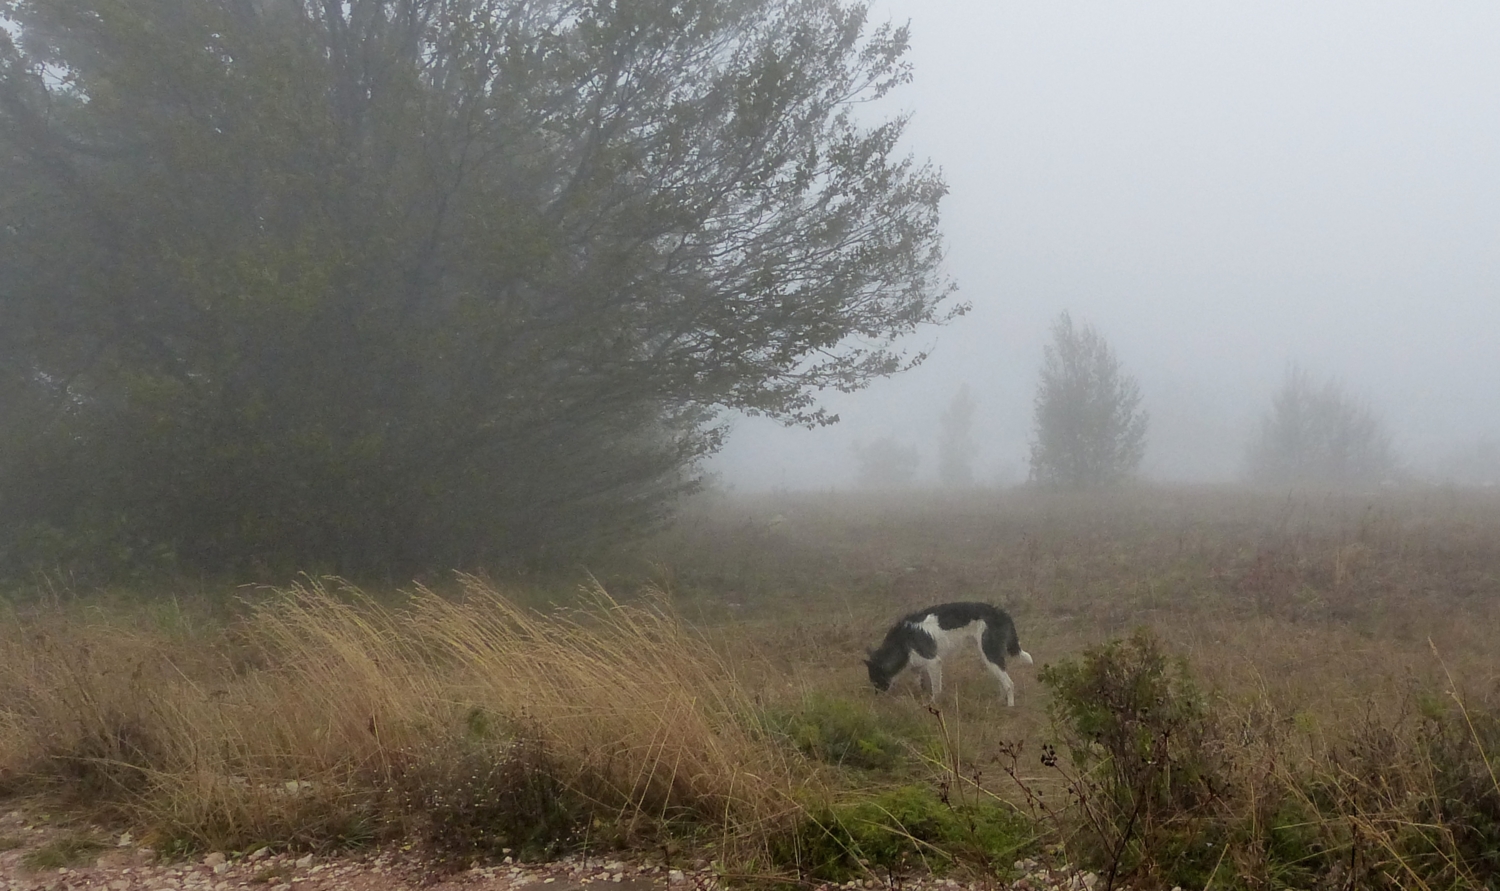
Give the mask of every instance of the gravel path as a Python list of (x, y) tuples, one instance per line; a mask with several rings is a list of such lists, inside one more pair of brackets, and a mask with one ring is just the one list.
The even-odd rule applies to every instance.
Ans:
[[(707, 869), (677, 868), (662, 864), (574, 856), (546, 863), (507, 862), (442, 875), (406, 852), (382, 850), (324, 858), (314, 855), (277, 854), (265, 848), (237, 858), (214, 852), (196, 861), (162, 862), (151, 849), (138, 846), (128, 834), (114, 838), (111, 845), (77, 858), (85, 864), (56, 868), (28, 867), (28, 856), (64, 838), (80, 836), (79, 827), (60, 827), (13, 810), (0, 819), (0, 891), (240, 891), (492, 891), (527, 888), (531, 891), (693, 891), (723, 891), (723, 882)], [(1103, 886), (1095, 874), (1046, 869), (1033, 860), (1015, 864), (1022, 877), (1012, 882), (967, 883), (928, 876), (913, 876), (887, 882), (871, 880), (815, 886), (809, 891), (848, 891), (883, 888), (889, 891), (1092, 891)], [(87, 834), (95, 838), (107, 837), (96, 831)]]

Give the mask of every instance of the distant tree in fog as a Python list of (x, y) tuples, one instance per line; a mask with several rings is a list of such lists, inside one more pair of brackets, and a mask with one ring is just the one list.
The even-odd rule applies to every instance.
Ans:
[(973, 461), (975, 450), (972, 428), (975, 405), (968, 384), (963, 384), (939, 418), (938, 473), (939, 481), (944, 486), (952, 488), (964, 488), (972, 486), (974, 481)]
[(916, 446), (903, 446), (890, 437), (884, 437), (866, 445), (856, 445), (854, 449), (857, 465), (857, 482), (862, 488), (883, 489), (908, 487), (914, 482), (919, 461), (919, 454)]
[(811, 426), (834, 421), (814, 399), (821, 389), (853, 390), (913, 363), (898, 339), (950, 316), (937, 209), (946, 187), (933, 167), (902, 153), (904, 117), (881, 121), (853, 109), (909, 79), (905, 28), (867, 25), (865, 7), (851, 0), (635, 0), (626, 4), (539, 0), (4, 0), (0, 33), (0, 419), (0, 572), (118, 559), (229, 573), (247, 567), (392, 574), (551, 556), (656, 525), (722, 439), (726, 408)]
[(1034, 437), (1031, 447), (1031, 479), (1038, 484), (1071, 488), (1092, 488), (1118, 484), (1134, 475), (1144, 455), (1148, 416), (1140, 407), (1141, 396), (1137, 382), (1125, 372), (1108, 344), (1090, 324), (1077, 325), (1065, 311), (1052, 326), (1052, 342), (1046, 347), (1034, 407)]
[(1269, 485), (1321, 484), (1343, 486), (1377, 483), (1393, 475), (1398, 465), (1386, 427), (1374, 410), (1348, 394), (1334, 379), (1317, 384), (1306, 370), (1293, 365), (1275, 395), (1249, 451), (1249, 471), (1252, 482)]

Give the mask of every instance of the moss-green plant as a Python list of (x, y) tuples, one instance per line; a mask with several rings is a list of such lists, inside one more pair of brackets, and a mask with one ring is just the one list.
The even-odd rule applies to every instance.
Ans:
[(958, 863), (1007, 865), (1036, 844), (1036, 835), (1029, 821), (1001, 802), (987, 799), (953, 805), (928, 787), (905, 785), (809, 809), (807, 818), (794, 837), (773, 845), (773, 855), (809, 879), (839, 881), (874, 870), (887, 871), (917, 867), (940, 872)]
[(1330, 865), (1328, 860), (1330, 848), (1325, 837), (1325, 828), (1315, 812), (1293, 797), (1284, 796), (1269, 818), (1265, 831), (1264, 849), (1267, 872), (1275, 883), (1288, 887), (1307, 887), (1316, 883), (1317, 875)]
[(96, 838), (83, 833), (68, 833), (52, 840), (22, 856), (23, 865), (33, 870), (55, 869), (80, 865), (106, 847)]
[(905, 760), (910, 748), (910, 739), (926, 743), (931, 733), (921, 726), (907, 722), (893, 723), (877, 714), (870, 706), (827, 694), (814, 693), (806, 696), (794, 708), (774, 711), (768, 715), (768, 724), (803, 754), (829, 764), (865, 770), (894, 770)]

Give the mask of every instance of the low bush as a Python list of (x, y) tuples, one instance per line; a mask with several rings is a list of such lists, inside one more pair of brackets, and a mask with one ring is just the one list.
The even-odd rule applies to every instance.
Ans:
[(1184, 660), (1168, 658), (1156, 637), (1143, 629), (1127, 640), (1119, 640), (1088, 650), (1077, 659), (1043, 667), (1038, 677), (1054, 692), (1050, 708), (1054, 730), (1068, 751), (1077, 774), (1068, 783), (1082, 817), (1081, 854), (1105, 869), (1111, 882), (1118, 873), (1141, 870), (1200, 885), (1223, 852), (1223, 831), (1212, 808), (1225, 784), (1225, 766), (1208, 700), (1198, 689)]
[(561, 770), (539, 742), (524, 736), (498, 742), (472, 740), (442, 748), (401, 753), (394, 775), (399, 836), (419, 846), (427, 857), (440, 866), (464, 867), (473, 861), (497, 860), (510, 853), (529, 858), (545, 858), (578, 845), (589, 820), (588, 804), (560, 783)]
[(827, 694), (814, 693), (806, 696), (793, 708), (774, 710), (766, 716), (770, 727), (804, 755), (827, 764), (864, 770), (892, 771), (907, 761), (912, 745), (925, 746), (931, 742), (931, 734), (920, 725), (908, 722), (896, 722), (875, 712), (870, 706)]
[[(1028, 789), (1033, 808), (1068, 842), (1068, 853), (1105, 871), (1107, 888), (1124, 875), (1183, 887), (1316, 887), (1493, 889), (1500, 886), (1500, 790), (1495, 753), (1500, 750), (1500, 711), (1414, 685), (1392, 709), (1368, 709), (1363, 719), (1337, 735), (1296, 738), (1287, 729), (1298, 724), (1262, 695), (1234, 723), (1226, 715), (1227, 702), (1201, 693), (1184, 661), (1167, 657), (1155, 637), (1144, 631), (1043, 670), (1041, 677), (1055, 692), (1051, 710), (1054, 732), (1071, 757), (1071, 764), (1044, 747), (1042, 763), (1064, 775), (1074, 808), (1046, 810)], [(1019, 744), (1001, 748), (1019, 782)]]
[(802, 878), (826, 881), (844, 881), (852, 876), (906, 871), (917, 867), (940, 873), (960, 864), (980, 865), (992, 874), (1032, 849), (1037, 841), (1030, 821), (1003, 802), (982, 798), (974, 802), (952, 803), (925, 786), (905, 785), (873, 793), (859, 795), (845, 801), (811, 807), (799, 831), (772, 848), (778, 863), (795, 867)]

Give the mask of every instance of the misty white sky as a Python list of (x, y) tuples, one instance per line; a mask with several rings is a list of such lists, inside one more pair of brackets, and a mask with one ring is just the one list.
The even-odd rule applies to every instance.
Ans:
[(813, 433), (757, 419), (737, 420), (728, 448), (709, 467), (737, 487), (847, 487), (854, 479), (852, 444), (890, 436), (921, 449), (923, 478), (936, 477), (935, 419), (962, 382), (969, 382), (978, 401), (979, 476), (988, 482), (1024, 480), (1035, 376), (1050, 322), (1063, 308), (1098, 327), (1142, 386), (1153, 423), (1144, 473), (1156, 479), (1231, 480), (1241, 468), (1245, 443), (1289, 361), (1340, 381), (1383, 412), (1404, 455), (1420, 466), (1485, 436), (1500, 437), (1500, 3), (1098, 3), (978, 0), (877, 0), (871, 19), (911, 22), (916, 82), (894, 96), (894, 105), (913, 113), (907, 144), (943, 169), (951, 192), (943, 207), (949, 271), (975, 310), (949, 327), (924, 331), (910, 345), (935, 348), (927, 365), (850, 397), (829, 397), (843, 423)]

